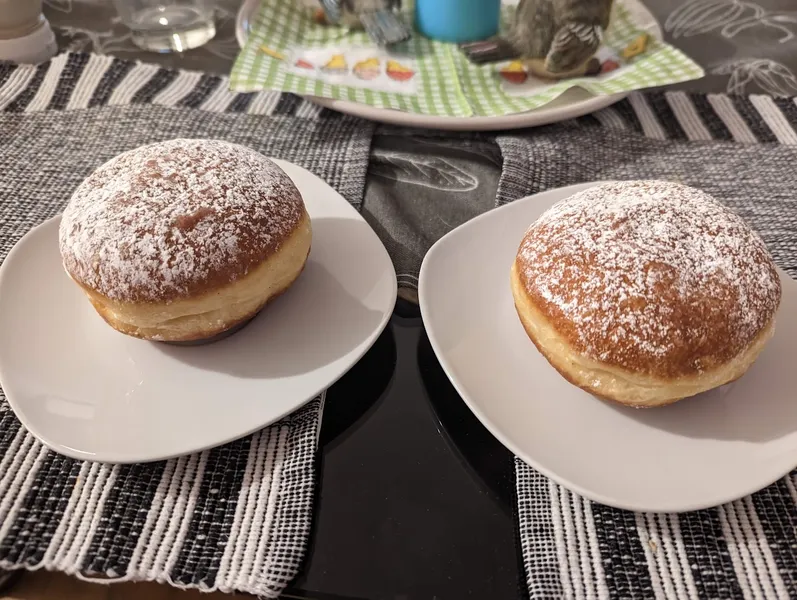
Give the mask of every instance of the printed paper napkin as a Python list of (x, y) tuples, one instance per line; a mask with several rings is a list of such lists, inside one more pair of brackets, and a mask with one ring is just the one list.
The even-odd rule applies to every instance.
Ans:
[[(703, 77), (703, 70), (683, 53), (644, 31), (648, 25), (621, 0), (615, 3), (611, 23), (598, 54), (599, 72), (595, 75), (553, 82), (536, 78), (519, 62), (507, 62), (478, 66), (468, 61), (457, 45), (430, 40), (416, 33), (408, 43), (388, 50), (374, 46), (364, 32), (320, 24), (302, 4), (293, 0), (261, 0), (245, 46), (236, 61), (231, 76), (231, 89), (241, 92), (271, 89), (312, 96), (353, 101), (377, 107), (436, 116), (498, 116), (528, 111), (547, 104), (572, 87), (580, 87), (595, 95), (606, 95), (686, 81)], [(504, 13), (505, 24), (511, 19), (514, 6), (506, 6)], [(409, 2), (407, 18), (411, 18), (413, 6)]]

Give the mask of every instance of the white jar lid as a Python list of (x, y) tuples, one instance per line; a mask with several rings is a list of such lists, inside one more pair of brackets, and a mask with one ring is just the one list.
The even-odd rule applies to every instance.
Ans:
[(58, 49), (54, 34), (46, 18), (42, 14), (40, 26), (27, 35), (17, 38), (0, 40), (0, 61), (9, 61), (22, 64), (35, 64), (47, 61), (55, 55)]

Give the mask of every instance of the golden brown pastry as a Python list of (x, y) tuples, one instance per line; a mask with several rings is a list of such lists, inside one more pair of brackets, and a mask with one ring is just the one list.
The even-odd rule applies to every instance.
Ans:
[(287, 289), (301, 273), (311, 248), (311, 225), (301, 195), (287, 174), (270, 160), (249, 148), (221, 141), (178, 139), (137, 148), (119, 155), (98, 168), (78, 187), (66, 208), (59, 228), (60, 248), (66, 273), (81, 286), (98, 313), (114, 328), (129, 335), (150, 340), (178, 342), (209, 339), (253, 317), (270, 300)]
[(773, 335), (782, 286), (776, 268), (762, 240), (739, 217), (704, 192), (678, 184), (659, 181), (631, 181), (599, 185), (568, 198), (549, 209), (526, 232), (511, 271), (511, 284), (517, 312), (527, 333), (542, 354), (570, 382), (599, 397), (638, 407), (665, 405), (731, 382), (744, 374)]

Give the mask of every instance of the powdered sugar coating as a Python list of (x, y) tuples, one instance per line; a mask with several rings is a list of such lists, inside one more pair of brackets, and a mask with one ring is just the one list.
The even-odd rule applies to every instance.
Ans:
[(553, 206), (530, 227), (519, 248), (517, 263), (521, 280), (534, 303), (576, 350), (591, 358), (639, 372), (668, 377), (700, 373), (721, 364), (743, 351), (774, 318), (782, 294), (779, 276), (764, 243), (740, 217), (700, 190), (664, 181), (630, 181), (600, 185), (577, 194)]
[(60, 247), (66, 269), (75, 280), (113, 300), (135, 302), (162, 302), (190, 296), (234, 281), (274, 253), (297, 226), (304, 215), (304, 205), (300, 194), (291, 180), (276, 164), (249, 148), (217, 140), (176, 139), (145, 146), (123, 153), (99, 167), (75, 191), (63, 214), (59, 234)]

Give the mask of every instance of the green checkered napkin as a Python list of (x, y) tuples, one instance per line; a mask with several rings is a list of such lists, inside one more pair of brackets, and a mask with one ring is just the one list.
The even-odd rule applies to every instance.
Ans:
[[(247, 41), (236, 61), (231, 76), (231, 89), (242, 92), (270, 89), (305, 95), (352, 101), (377, 107), (435, 116), (497, 116), (529, 111), (549, 103), (570, 88), (578, 86), (595, 95), (606, 95), (677, 83), (703, 77), (703, 70), (680, 51), (651, 37), (644, 53), (622, 64), (616, 71), (601, 77), (581, 77), (545, 85), (530, 77), (534, 85), (515, 86), (507, 84), (500, 74), (502, 65), (473, 65), (454, 44), (435, 41), (416, 35), (392, 56), (376, 48), (365, 33), (317, 24), (295, 0), (263, 0), (253, 20)], [(642, 31), (630, 12), (619, 1), (615, 6), (611, 25), (604, 38), (603, 55), (615, 59)], [(412, 72), (410, 82), (397, 81), (398, 76), (388, 78), (388, 62)], [(369, 56), (378, 60), (378, 71), (371, 71), (372, 80), (365, 77), (361, 67)], [(344, 65), (334, 71), (333, 57), (345, 57)], [(505, 12), (505, 22), (512, 12)], [(410, 15), (414, 6), (406, 7)]]

